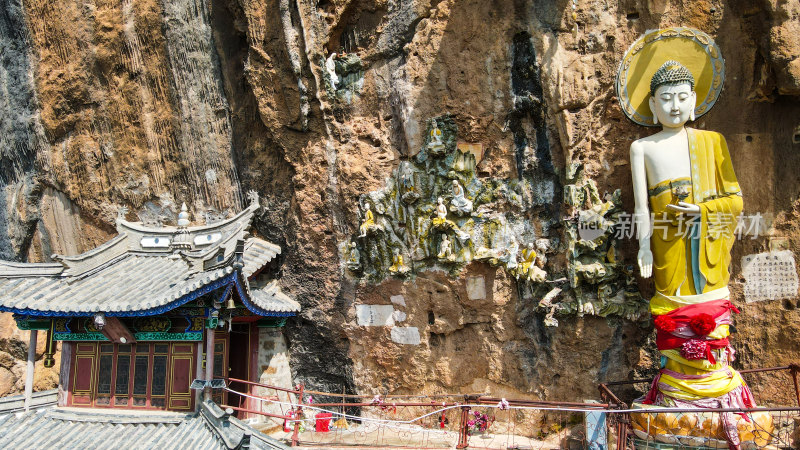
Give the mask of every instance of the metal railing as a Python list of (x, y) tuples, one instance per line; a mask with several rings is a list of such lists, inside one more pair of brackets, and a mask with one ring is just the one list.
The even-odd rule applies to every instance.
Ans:
[[(558, 402), (526, 399), (506, 399), (480, 394), (404, 395), (377, 396), (344, 394), (307, 390), (302, 384), (294, 389), (285, 388), (228, 377), (227, 382), (234, 382), (265, 390), (273, 390), (276, 395), (256, 395), (228, 390), (260, 406), (256, 409), (232, 405), (220, 406), (251, 414), (256, 414), (284, 421), (285, 438), (293, 446), (319, 446), (323, 445), (425, 448), (552, 448), (554, 443), (570, 440), (585, 446), (589, 435), (594, 434), (593, 430), (580, 425), (586, 412), (603, 413), (610, 405), (606, 403)], [(359, 427), (355, 430), (338, 429), (325, 433), (304, 431), (305, 425), (314, 423), (319, 420), (335, 420), (339, 418), (348, 421), (347, 427)], [(334, 402), (309, 402), (306, 396), (311, 394), (323, 397), (344, 397), (352, 401)], [(529, 437), (534, 416), (538, 417), (537, 423), (547, 423), (547, 432), (539, 431), (537, 436)], [(261, 406), (270, 404), (279, 404), (289, 409), (281, 414), (262, 411)], [(277, 392), (295, 396), (297, 400), (287, 402), (278, 400)], [(344, 412), (359, 407), (364, 414), (357, 416)], [(327, 415), (324, 419), (317, 416), (303, 417), (306, 412)], [(582, 430), (576, 433), (576, 426)]]
[[(656, 410), (632, 409), (618, 389), (642, 384), (639, 392), (647, 389), (653, 380), (633, 380), (603, 383), (599, 385), (602, 403), (563, 402), (522, 399), (504, 399), (484, 394), (399, 395), (369, 396), (308, 390), (303, 385), (287, 388), (228, 377), (220, 388), (238, 396), (240, 404), (220, 406), (252, 415), (258, 415), (277, 421), (284, 429), (273, 434), (294, 446), (348, 446), (393, 448), (566, 448), (661, 448), (662, 444), (676, 448), (693, 448), (702, 443), (720, 445), (725, 442), (719, 431), (720, 420), (733, 418), (750, 427), (752, 440), (749, 445), (785, 448), (800, 444), (800, 390), (798, 386), (799, 364), (739, 371), (745, 376), (770, 376), (781, 381), (768, 382), (769, 388), (791, 393), (793, 387), (798, 406), (769, 405), (746, 409), (660, 408)], [(704, 433), (673, 423), (662, 424), (671, 413), (680, 418), (682, 413), (696, 413), (709, 423), (692, 425), (709, 429)], [(661, 443), (649, 439), (650, 426), (661, 433)], [(230, 382), (247, 386), (244, 393), (229, 389)], [(343, 401), (315, 401), (311, 396), (321, 399), (340, 398)]]

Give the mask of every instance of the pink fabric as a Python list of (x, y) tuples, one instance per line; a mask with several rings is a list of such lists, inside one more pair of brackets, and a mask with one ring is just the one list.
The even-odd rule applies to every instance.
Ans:
[[(689, 339), (701, 337), (696, 334), (688, 324), (678, 322), (678, 326), (669, 334), (675, 335), (673, 336)], [(731, 325), (732, 323), (730, 310), (715, 319), (717, 326), (722, 325)]]
[(684, 374), (680, 373), (664, 368), (661, 369), (660, 373), (668, 375), (674, 378), (687, 380), (692, 379), (697, 380), (707, 378), (707, 377), (717, 373), (726, 373), (729, 377), (733, 377), (733, 373), (728, 367), (724, 367), (724, 368), (698, 375)]

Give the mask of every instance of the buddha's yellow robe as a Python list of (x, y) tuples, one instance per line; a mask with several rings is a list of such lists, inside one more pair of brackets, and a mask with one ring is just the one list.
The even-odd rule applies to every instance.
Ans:
[(374, 218), (372, 211), (368, 209), (365, 214), (365, 219), (363, 223), (362, 223), (360, 227), (360, 231), (361, 235), (366, 235), (366, 234), (369, 229), (369, 227), (375, 225)]
[(530, 249), (526, 247), (522, 249), (521, 253), (522, 261), (519, 263), (518, 272), (522, 277), (527, 278), (529, 274), (530, 269), (535, 263), (536, 257), (537, 255), (534, 249)]
[(390, 267), (389, 270), (391, 273), (395, 273), (401, 271), (404, 267), (404, 260), (403, 255), (398, 254), (393, 257), (393, 263)]
[[(728, 297), (730, 253), (735, 237), (735, 226), (743, 207), (740, 188), (734, 172), (726, 142), (720, 133), (687, 128), (691, 169), (691, 177), (664, 181), (649, 189), (651, 207), (654, 214), (653, 233), (650, 240), (654, 261), (653, 272), (657, 294), (650, 301), (651, 314), (655, 316), (665, 314), (684, 306)], [(707, 360), (686, 360), (678, 350), (662, 350), (662, 354), (667, 358), (664, 368), (680, 374), (708, 376), (697, 379), (681, 379), (662, 372), (660, 382), (672, 387), (666, 395), (684, 400), (719, 397), (743, 384), (741, 376), (734, 371), (714, 372), (727, 367), (728, 361), (721, 356), (714, 365)], [(689, 195), (684, 201), (700, 206), (699, 222), (691, 226), (686, 218), (669, 211), (666, 206), (680, 201), (677, 195), (682, 190)], [(722, 339), (729, 335), (729, 325), (720, 325), (708, 337)]]

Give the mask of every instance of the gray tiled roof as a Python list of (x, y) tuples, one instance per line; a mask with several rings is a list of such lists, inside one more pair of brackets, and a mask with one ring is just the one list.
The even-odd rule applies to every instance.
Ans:
[(252, 299), (255, 304), (261, 308), (268, 311), (287, 312), (299, 312), (301, 308), (300, 304), (283, 293), (280, 288), (277, 282), (273, 280), (265, 286), (258, 288), (251, 286), (250, 293)]
[[(184, 228), (180, 235), (188, 238), (189, 247), (170, 246), (178, 231), (176, 227), (149, 227), (121, 219), (117, 219), (118, 236), (96, 248), (75, 256), (54, 255), (55, 263), (35, 264), (0, 261), (0, 311), (9, 311), (25, 315), (89, 315), (98, 311), (120, 316), (158, 313), (157, 309), (176, 307), (172, 303), (191, 293), (208, 286), (221, 278), (233, 273), (236, 263), (237, 243), (244, 242), (241, 272), (246, 291), (250, 293), (249, 278), (256, 274), (281, 252), (280, 246), (248, 235), (252, 219), (259, 206), (256, 196), (247, 208), (235, 217), (215, 224)], [(265, 291), (257, 294), (252, 303), (267, 312), (299, 312), (299, 304), (280, 292), (276, 283)], [(192, 236), (209, 236), (208, 243), (195, 245)], [(142, 242), (164, 238), (161, 245), (143, 246)]]
[(286, 449), (283, 444), (256, 431), (236, 419), (227, 417), (216, 405), (203, 403), (199, 414), (191, 415), (176, 413), (144, 411), (105, 410), (74, 408), (46, 408), (23, 413), (0, 415), (0, 449), (156, 449), (160, 450), (181, 449), (223, 449), (244, 447), (243, 437), (247, 434), (250, 438), (249, 448), (274, 449)]
[(98, 268), (78, 276), (54, 276), (0, 277), (0, 309), (19, 311), (27, 310), (72, 313), (111, 312), (134, 312), (147, 310), (166, 305), (232, 272), (234, 268), (227, 266), (203, 272), (192, 273), (190, 264), (178, 255), (158, 255), (128, 252)]
[[(51, 390), (32, 392), (30, 408), (38, 408), (54, 406), (58, 400), (58, 389), (51, 389)], [(0, 397), (0, 415), (24, 410), (25, 401), (25, 397), (23, 393), (18, 395)]]
[(279, 246), (258, 238), (250, 238), (245, 243), (243, 259), (244, 266), (243, 273), (248, 278), (261, 269), (277, 255), (281, 253), (281, 249)]

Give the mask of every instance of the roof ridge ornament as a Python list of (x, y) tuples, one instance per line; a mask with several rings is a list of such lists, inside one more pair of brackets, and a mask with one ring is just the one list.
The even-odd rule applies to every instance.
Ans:
[(123, 205), (124, 206), (120, 206), (117, 210), (117, 219), (120, 220), (125, 220), (125, 218), (128, 212), (129, 212), (129, 208), (128, 207)]
[(181, 210), (178, 216), (177, 226), (180, 228), (186, 228), (190, 224), (188, 212), (185, 202), (182, 202)]
[(172, 248), (176, 250), (191, 250), (192, 246), (191, 236), (189, 235), (188, 226), (190, 224), (188, 210), (186, 204), (182, 202), (181, 210), (178, 216), (177, 225), (177, 230), (174, 235), (171, 245)]
[(243, 260), (245, 240), (243, 239), (237, 240), (234, 252), (234, 260), (233, 267), (237, 270), (241, 270), (244, 266)]

